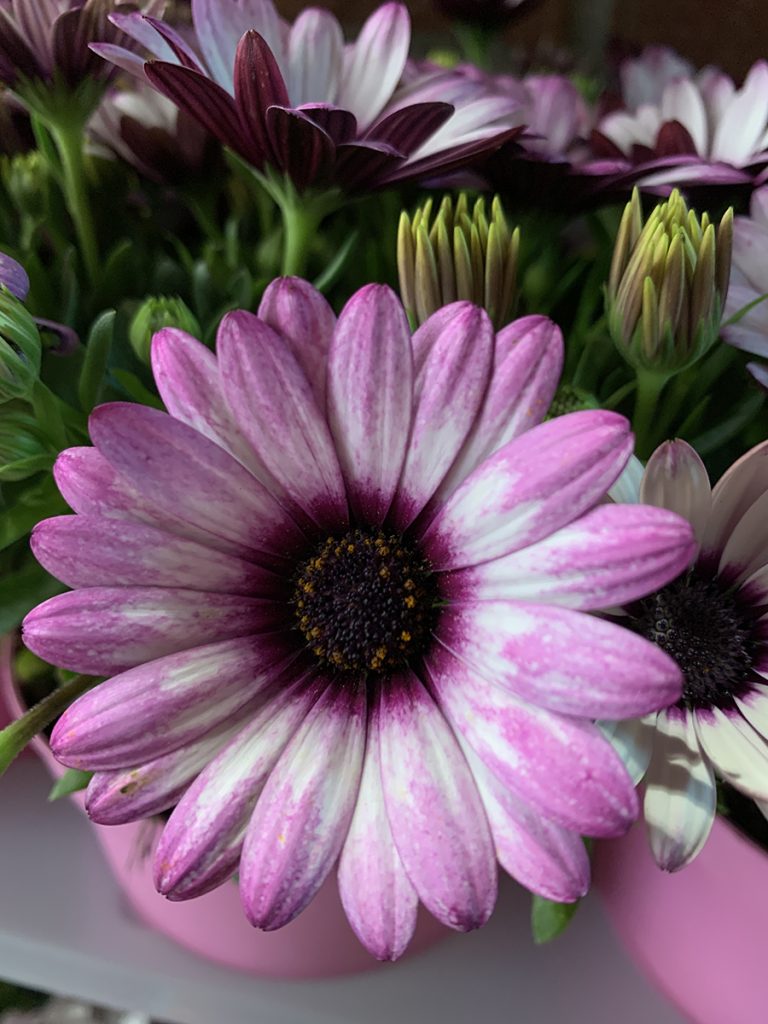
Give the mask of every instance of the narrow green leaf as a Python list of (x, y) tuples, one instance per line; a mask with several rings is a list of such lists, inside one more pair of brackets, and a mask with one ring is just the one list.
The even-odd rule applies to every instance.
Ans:
[(81, 408), (88, 414), (98, 402), (101, 394), (114, 332), (116, 310), (107, 310), (96, 319), (91, 328), (87, 343), (85, 355), (78, 385), (78, 395)]
[(30, 561), (18, 572), (5, 574), (4, 584), (0, 598), (0, 636), (17, 628), (26, 614), (34, 607), (51, 597), (63, 592), (66, 587), (50, 576), (36, 561)]
[(157, 395), (152, 393), (140, 380), (135, 374), (128, 370), (112, 369), (112, 375), (114, 379), (133, 401), (159, 409), (164, 409), (164, 405)]
[(536, 944), (544, 944), (551, 941), (560, 935), (567, 927), (579, 906), (579, 902), (569, 903), (560, 903), (546, 899), (534, 894), (532, 898), (531, 917), (531, 924), (533, 939)]
[(70, 768), (55, 782), (48, 796), (49, 803), (57, 800), (86, 788), (93, 775), (93, 772)]

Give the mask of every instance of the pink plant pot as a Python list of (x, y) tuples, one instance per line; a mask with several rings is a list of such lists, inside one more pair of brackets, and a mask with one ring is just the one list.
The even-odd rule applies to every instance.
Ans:
[[(227, 883), (206, 895), (185, 903), (170, 902), (157, 893), (152, 882), (151, 846), (159, 831), (152, 822), (143, 821), (121, 826), (92, 826), (115, 879), (138, 917), (146, 924), (203, 957), (255, 975), (276, 978), (304, 978), (330, 976), (372, 970), (393, 970), (393, 965), (379, 963), (359, 944), (344, 915), (334, 876), (325, 883), (309, 907), (295, 921), (277, 932), (262, 932), (251, 927), (244, 916), (236, 884)], [(4, 702), (12, 721), (25, 711), (13, 678), (11, 658), (12, 644), (5, 640), (0, 647), (0, 703)], [(419, 952), (452, 933), (422, 910), (407, 956)], [(43, 737), (37, 737), (32, 744), (54, 779), (62, 776), (66, 770), (56, 761)], [(83, 792), (73, 794), (72, 799), (84, 813)]]
[(768, 918), (768, 855), (718, 816), (702, 853), (682, 871), (671, 875), (658, 869), (653, 860), (643, 826), (638, 824), (622, 839), (597, 845), (594, 869), (595, 883), (612, 925), (630, 955), (653, 983), (695, 1024), (767, 1024), (768, 1004), (765, 987), (766, 951), (765, 935)]

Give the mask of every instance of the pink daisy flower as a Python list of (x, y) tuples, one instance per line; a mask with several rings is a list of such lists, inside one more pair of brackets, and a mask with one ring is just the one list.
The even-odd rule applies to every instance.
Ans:
[(402, 3), (385, 3), (368, 18), (355, 42), (345, 44), (340, 22), (327, 10), (308, 7), (291, 26), (280, 18), (271, 0), (192, 0), (194, 37), (189, 43), (163, 21), (138, 15), (116, 16), (111, 20), (156, 58), (146, 63), (128, 50), (108, 43), (94, 46), (96, 53), (126, 69), (147, 77), (151, 84), (257, 169), (273, 168), (287, 175), (297, 188), (340, 186), (345, 192), (366, 190), (461, 167), (498, 147), (520, 124), (516, 102), (505, 95), (477, 95), (476, 88), (455, 89), (455, 78), (449, 71), (401, 86), (410, 49), (411, 27), (407, 8)]
[(656, 508), (598, 504), (631, 455), (632, 440), (626, 419), (606, 411), (577, 413), (540, 424), (555, 391), (562, 360), (561, 332), (545, 317), (526, 317), (495, 335), (485, 312), (464, 301), (439, 310), (411, 337), (402, 305), (389, 288), (372, 284), (355, 294), (337, 320), (321, 295), (301, 279), (282, 279), (269, 286), (257, 314), (228, 313), (218, 331), (217, 356), (179, 329), (164, 329), (154, 338), (153, 371), (168, 412), (122, 403), (101, 406), (90, 418), (94, 448), (70, 449), (56, 463), (58, 487), (77, 514), (41, 522), (31, 542), (39, 560), (74, 590), (39, 606), (24, 621), (25, 643), (49, 662), (111, 678), (77, 700), (59, 720), (50, 743), (63, 764), (96, 771), (86, 796), (89, 814), (109, 825), (174, 808), (154, 854), (157, 889), (176, 901), (205, 893), (238, 871), (244, 909), (252, 924), (270, 930), (290, 922), (308, 903), (338, 860), (341, 897), (352, 926), (376, 957), (395, 958), (409, 941), (419, 899), (439, 920), (461, 931), (484, 924), (495, 902), (497, 861), (526, 886), (553, 899), (576, 900), (588, 887), (589, 866), (581, 836), (623, 833), (638, 812), (634, 786), (618, 755), (591, 719), (643, 715), (680, 697), (680, 670), (659, 648), (617, 626), (582, 612), (642, 596), (678, 574), (692, 558), (692, 531), (679, 516)]
[(667, 708), (640, 720), (604, 726), (636, 779), (645, 778), (644, 812), (653, 853), (660, 867), (673, 872), (691, 862), (706, 842), (716, 811), (716, 775), (755, 800), (768, 800), (768, 535), (768, 442), (758, 445), (730, 467), (713, 489), (699, 455), (682, 440), (660, 445), (647, 464), (638, 500), (682, 514), (693, 524), (699, 549), (688, 570), (664, 588), (626, 608), (632, 628), (675, 658), (685, 677), (682, 697)]
[(734, 217), (732, 266), (730, 284), (724, 312), (724, 320), (729, 320), (750, 304), (756, 303), (746, 314), (732, 324), (726, 323), (722, 331), (725, 340), (744, 351), (768, 358), (768, 301), (756, 301), (768, 293), (768, 185), (753, 191), (749, 216)]

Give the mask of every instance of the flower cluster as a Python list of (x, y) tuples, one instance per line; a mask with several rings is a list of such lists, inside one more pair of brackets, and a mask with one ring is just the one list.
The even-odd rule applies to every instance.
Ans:
[(189, 900), (236, 881), (247, 920), (268, 931), (293, 922), (334, 873), (349, 924), (373, 957), (396, 960), (410, 943), (419, 906), (460, 932), (484, 925), (494, 907), (500, 868), (548, 904), (577, 903), (590, 887), (590, 839), (620, 836), (643, 814), (659, 866), (677, 871), (702, 850), (718, 808), (745, 829), (744, 802), (767, 808), (768, 428), (768, 147), (768, 63), (757, 61), (743, 83), (656, 46), (598, 78), (577, 60), (545, 68), (513, 56), (500, 30), (534, 7), (533, 1), (440, 4), (460, 49), (414, 56), (406, 4), (384, 2), (352, 37), (330, 11), (308, 6), (290, 24), (271, 0), (192, 0), (191, 6), (87, 0), (0, 0), (3, 149), (0, 188), (0, 618), (15, 634), (15, 675), (44, 699), (0, 734), (0, 772), (40, 732), (99, 827), (154, 819), (154, 886), (171, 901)]

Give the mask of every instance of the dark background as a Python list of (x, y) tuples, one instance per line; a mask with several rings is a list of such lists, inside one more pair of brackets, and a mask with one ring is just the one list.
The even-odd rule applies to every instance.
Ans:
[[(768, 2), (764, 0), (616, 0), (612, 28), (614, 37), (620, 41), (642, 45), (654, 42), (672, 45), (697, 65), (716, 63), (739, 79), (756, 59), (768, 56)], [(569, 37), (569, 20), (578, 17), (579, 7), (586, 9), (598, 0), (543, 0), (542, 6), (510, 31), (510, 39), (528, 44), (541, 39), (563, 42)], [(334, 11), (349, 24), (359, 23), (381, 0), (315, 0)], [(416, 30), (436, 34), (443, 27), (429, 0), (410, 0), (409, 5)], [(279, 11), (291, 19), (307, 4), (296, 0), (277, 0)]]

